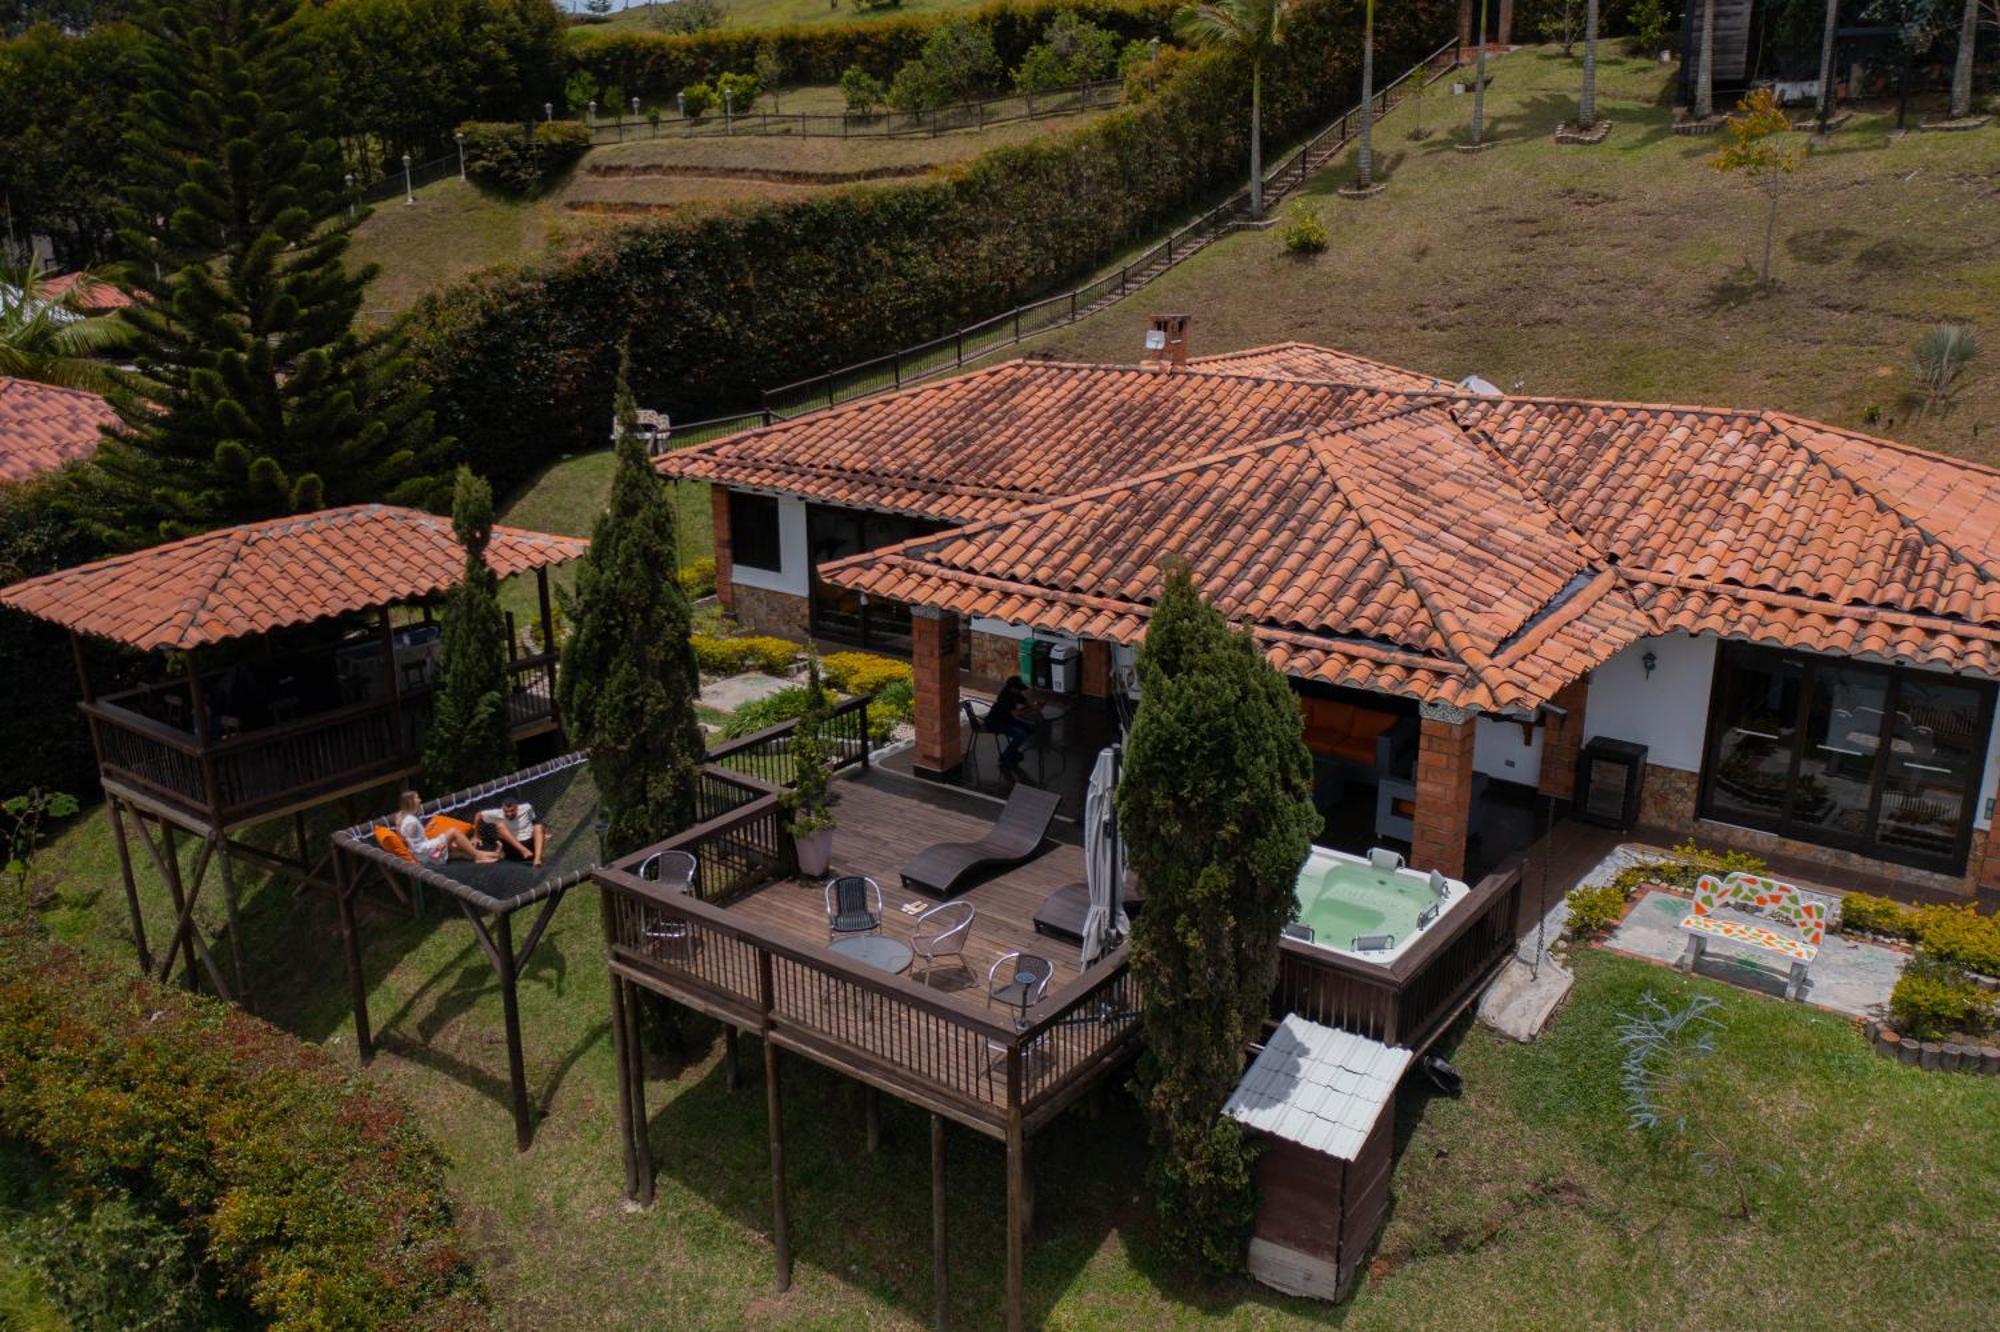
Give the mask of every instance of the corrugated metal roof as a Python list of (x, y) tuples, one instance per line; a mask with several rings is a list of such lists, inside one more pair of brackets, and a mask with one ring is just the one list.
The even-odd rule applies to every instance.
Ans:
[(1287, 1014), (1224, 1106), (1224, 1113), (1251, 1127), (1333, 1157), (1353, 1161), (1392, 1097), (1397, 1084), (1413, 1056), (1411, 1051)]

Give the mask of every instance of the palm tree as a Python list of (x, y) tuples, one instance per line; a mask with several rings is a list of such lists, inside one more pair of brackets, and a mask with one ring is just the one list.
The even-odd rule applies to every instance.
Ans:
[(0, 262), (0, 374), (64, 387), (103, 391), (110, 380), (98, 355), (124, 345), (131, 337), (131, 327), (118, 315), (91, 316), (87, 310), (88, 291), (95, 283), (87, 278), (58, 293), (49, 292), (34, 262)]
[(1965, 0), (1959, 41), (1951, 89), (1949, 118), (1956, 120), (1969, 117), (1971, 112), (1972, 77), (1976, 39), (1980, 18), (1980, 0)]
[(1475, 147), (1482, 143), (1486, 60), (1488, 0), (1479, 0), (1479, 21), (1476, 50), (1471, 133), (1471, 144)]
[(1839, 0), (1827, 0), (1820, 64), (1817, 115), (1820, 133), (1825, 134), (1833, 109), (1833, 68), (1839, 4)]
[(1250, 192), (1252, 219), (1263, 216), (1261, 137), (1261, 77), (1266, 59), (1283, 42), (1284, 21), (1293, 0), (1205, 0), (1185, 7), (1176, 14), (1174, 24), (1177, 34), (1194, 45), (1223, 47), (1238, 52), (1250, 61), (1252, 80)]
[(1374, 119), (1373, 100), (1373, 22), (1376, 0), (1366, 0), (1365, 11), (1362, 83), (1362, 102), (1363, 114), (1357, 151), (1358, 187), (1365, 191), (1372, 187), (1372, 127)]
[(1578, 111), (1578, 129), (1588, 131), (1594, 126), (1596, 118), (1596, 93), (1597, 47), (1599, 20), (1599, 0), (1587, 0), (1584, 40), (1583, 79)]
[(1716, 0), (1704, 0), (1694, 110), (1696, 121), (1707, 121), (1713, 117), (1712, 81)]

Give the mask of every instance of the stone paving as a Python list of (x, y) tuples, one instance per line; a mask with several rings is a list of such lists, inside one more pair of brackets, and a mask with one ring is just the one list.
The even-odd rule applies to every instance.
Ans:
[(732, 712), (746, 703), (761, 699), (792, 685), (795, 681), (755, 672), (749, 672), (707, 682), (703, 687), (698, 699), (702, 705), (724, 712)]

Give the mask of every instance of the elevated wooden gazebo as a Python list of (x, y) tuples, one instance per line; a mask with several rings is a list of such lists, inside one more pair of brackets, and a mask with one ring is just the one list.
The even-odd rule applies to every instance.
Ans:
[[(358, 505), (246, 524), (52, 573), (0, 590), (0, 603), (69, 629), (142, 968), (154, 970), (132, 870), (127, 818), (168, 887), (178, 920), (156, 968), (164, 980), (180, 955), (190, 985), (199, 966), (220, 994), (247, 1002), (233, 867), (238, 858), (329, 887), (308, 848), (305, 811), (415, 772), (430, 717), (435, 625), (394, 625), (391, 608), (434, 598), (459, 582), (465, 556), (447, 518), (403, 507)], [(509, 717), (516, 740), (559, 731), (547, 568), (584, 554), (585, 541), (496, 526), (485, 558), (499, 577), (536, 572), (544, 650), (510, 660)], [(83, 641), (88, 636), (171, 657), (164, 681), (101, 696), (95, 692)], [(211, 862), (219, 868), (227, 917), (232, 976), (227, 982), (192, 914)], [(293, 821), (297, 850), (289, 857), (239, 840), (241, 831), (288, 815)], [(191, 876), (184, 879), (175, 843), (183, 831), (203, 842)], [(309, 625), (327, 632), (304, 650), (280, 654), (276, 638), (313, 638)], [(339, 625), (373, 613), (373, 624), (338, 634)], [(264, 653), (224, 650), (263, 638)]]

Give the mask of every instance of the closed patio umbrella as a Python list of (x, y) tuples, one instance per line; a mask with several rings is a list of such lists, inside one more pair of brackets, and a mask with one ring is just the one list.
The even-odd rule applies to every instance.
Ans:
[(1118, 779), (1120, 749), (1114, 745), (1101, 750), (1094, 764), (1085, 799), (1084, 824), (1087, 881), (1090, 903), (1083, 925), (1081, 963), (1086, 967), (1103, 952), (1111, 934), (1123, 937), (1130, 929), (1124, 908), (1122, 888), (1127, 862), (1118, 829), (1114, 794)]

